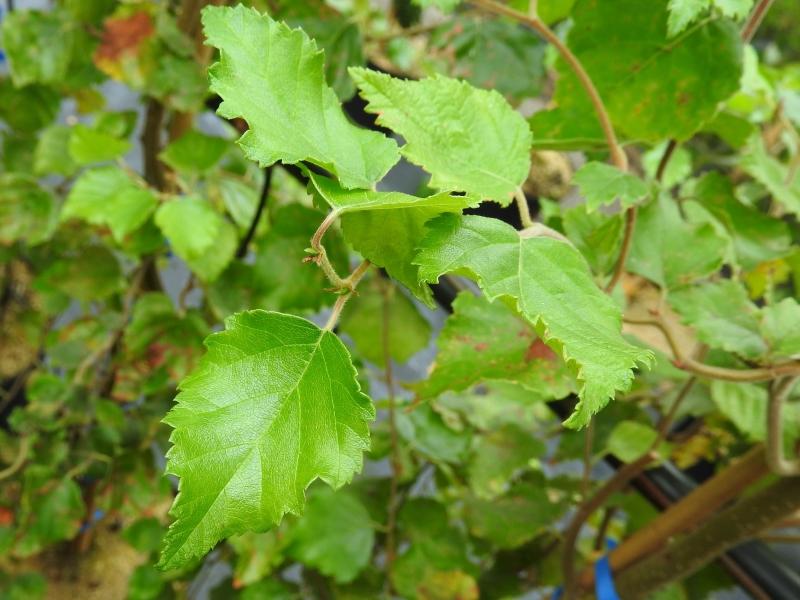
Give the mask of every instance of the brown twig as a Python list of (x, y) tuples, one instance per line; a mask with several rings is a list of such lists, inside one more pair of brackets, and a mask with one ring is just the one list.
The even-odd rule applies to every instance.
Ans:
[(747, 369), (735, 369), (719, 367), (706, 364), (684, 355), (678, 342), (675, 334), (663, 318), (638, 318), (624, 315), (624, 322), (632, 324), (645, 325), (655, 327), (662, 331), (674, 356), (673, 365), (678, 368), (705, 378), (737, 382), (758, 382), (769, 381), (783, 376), (800, 375), (800, 361), (789, 361), (777, 364)]
[(331, 332), (337, 324), (342, 311), (347, 302), (355, 292), (356, 287), (367, 271), (371, 264), (368, 260), (364, 260), (346, 279), (342, 280), (343, 284), (341, 290), (350, 290), (341, 294), (337, 299), (335, 303), (330, 316), (324, 328), (324, 329)]
[(755, 33), (773, 2), (773, 0), (759, 0), (749, 16), (741, 31), (741, 38), (744, 43), (749, 43), (752, 39)]
[(273, 166), (269, 166), (263, 169), (264, 176), (257, 206), (249, 227), (246, 233), (240, 242), (236, 254), (236, 258), (241, 259), (245, 257), (249, 246), (255, 234), (268, 200), (272, 178)]
[(621, 249), (610, 280), (604, 289), (608, 293), (613, 291), (625, 270), (625, 266), (632, 244), (633, 236), (637, 219), (637, 211), (636, 207), (629, 207), (625, 213), (625, 226)]

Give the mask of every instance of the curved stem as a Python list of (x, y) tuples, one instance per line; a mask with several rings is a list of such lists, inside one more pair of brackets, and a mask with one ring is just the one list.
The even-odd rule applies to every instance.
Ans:
[(703, 363), (684, 355), (674, 333), (661, 318), (635, 318), (624, 315), (623, 319), (625, 323), (651, 326), (660, 329), (664, 335), (674, 355), (673, 365), (680, 369), (702, 377), (735, 382), (758, 382), (769, 381), (783, 376), (800, 375), (800, 361), (791, 361), (783, 363), (748, 369), (733, 369), (713, 366)]
[(18, 451), (12, 463), (0, 472), (0, 480), (6, 479), (16, 473), (23, 465), (27, 459), (30, 449), (30, 440), (28, 436), (24, 436), (20, 438)]
[(471, 0), (472, 4), (493, 13), (511, 18), (527, 25), (536, 31), (544, 40), (553, 45), (577, 77), (581, 85), (588, 95), (599, 121), (610, 152), (612, 161), (616, 167), (626, 172), (628, 168), (627, 157), (617, 139), (612, 123), (605, 106), (592, 80), (577, 57), (572, 52), (550, 28), (536, 16), (524, 14), (493, 0)]
[(523, 191), (519, 186), (514, 193), (515, 202), (519, 212), (521, 222), (523, 229), (534, 226), (534, 222), (531, 216), (527, 199)]
[(253, 238), (268, 200), (272, 177), (272, 172), (273, 166), (269, 166), (263, 170), (264, 178), (260, 192), (258, 204), (247, 232), (240, 242), (239, 246), (236, 253), (236, 258), (241, 259), (246, 256), (249, 245)]
[(771, 382), (769, 392), (769, 400), (767, 422), (767, 463), (773, 472), (781, 476), (800, 476), (800, 458), (789, 459), (784, 455), (783, 440), (783, 421), (782, 414), (785, 401), (800, 376), (791, 376), (781, 380), (775, 380)]
[(323, 329), (327, 331), (332, 331), (337, 324), (342, 311), (346, 303), (355, 292), (356, 287), (365, 274), (368, 269), (371, 265), (370, 261), (364, 260), (346, 279), (342, 280), (343, 286), (339, 289), (348, 290), (338, 297), (335, 303), (330, 316), (326, 324)]
[(330, 282), (334, 289), (341, 290), (347, 288), (347, 280), (340, 277), (328, 258), (326, 251), (321, 242), (323, 237), (339, 216), (339, 211), (333, 210), (327, 215), (311, 238), (310, 245), (315, 254), (306, 260), (315, 262), (322, 270), (326, 277)]
[(675, 139), (670, 139), (659, 162), (655, 175), (656, 181), (661, 182), (663, 178), (666, 168), (674, 153), (678, 144)]

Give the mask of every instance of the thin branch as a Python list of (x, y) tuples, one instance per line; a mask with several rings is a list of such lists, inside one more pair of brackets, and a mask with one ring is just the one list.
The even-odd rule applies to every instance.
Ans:
[(25, 435), (20, 438), (18, 451), (12, 463), (0, 472), (0, 480), (7, 479), (17, 472), (23, 465), (27, 459), (29, 454), (31, 444), (29, 436)]
[(564, 534), (563, 541), (563, 550), (561, 564), (564, 585), (562, 599), (567, 600), (574, 599), (579, 588), (575, 570), (576, 546), (578, 537), (583, 525), (594, 512), (603, 506), (612, 495), (623, 488), (644, 469), (658, 458), (658, 453), (650, 451), (641, 456), (636, 460), (623, 466), (590, 498), (579, 506)]
[(785, 457), (783, 443), (783, 409), (786, 399), (800, 376), (791, 376), (780, 380), (773, 380), (769, 387), (769, 399), (767, 419), (767, 463), (775, 474), (782, 476), (800, 476), (800, 458), (790, 459)]
[(620, 170), (627, 171), (628, 166), (627, 156), (618, 141), (612, 123), (605, 106), (592, 80), (578, 59), (572, 52), (549, 27), (536, 16), (530, 16), (515, 10), (494, 0), (470, 0), (472, 4), (489, 12), (508, 17), (529, 26), (537, 32), (544, 40), (553, 45), (577, 77), (581, 85), (588, 95), (599, 121), (611, 155), (612, 161)]
[(340, 289), (344, 290), (348, 290), (338, 297), (335, 303), (330, 316), (324, 328), (327, 331), (332, 331), (337, 324), (342, 311), (347, 302), (354, 293), (356, 287), (365, 274), (368, 269), (371, 265), (370, 261), (364, 260), (346, 279), (342, 280), (343, 284)]
[(678, 145), (676, 139), (670, 139), (659, 162), (655, 176), (656, 181), (661, 182), (669, 162), (671, 159)]
[(637, 210), (635, 206), (627, 209), (625, 213), (625, 226), (622, 244), (618, 258), (613, 272), (611, 278), (605, 288), (605, 292), (609, 293), (613, 291), (620, 279), (625, 269), (625, 265), (631, 248), (634, 230), (637, 219)]
[(527, 199), (523, 191), (520, 187), (517, 187), (514, 193), (514, 198), (518, 209), (521, 222), (523, 228), (528, 228), (533, 226), (534, 222), (531, 216)]
[(321, 242), (326, 232), (333, 224), (339, 216), (339, 211), (333, 210), (327, 215), (311, 238), (310, 245), (314, 255), (305, 259), (306, 261), (315, 262), (322, 270), (326, 277), (330, 282), (334, 289), (339, 290), (347, 289), (346, 279), (340, 277), (331, 263), (328, 257), (325, 249)]
[(583, 468), (581, 484), (581, 493), (583, 498), (586, 498), (591, 486), (591, 476), (595, 426), (595, 419), (593, 415), (590, 419), (584, 434), (583, 463)]
[(773, 0), (759, 0), (742, 29), (741, 34), (741, 38), (744, 43), (749, 43), (752, 39), (755, 33), (773, 2)]
[(267, 204), (272, 177), (272, 166), (264, 168), (264, 178), (259, 196), (258, 204), (250, 225), (245, 235), (242, 239), (236, 253), (236, 258), (241, 259), (245, 257), (249, 246), (255, 234), (264, 210)]
[(713, 366), (703, 363), (684, 355), (678, 342), (675, 334), (662, 318), (639, 318), (623, 316), (624, 323), (643, 325), (655, 327), (662, 331), (675, 357), (672, 362), (675, 367), (705, 378), (737, 382), (758, 382), (769, 381), (783, 376), (800, 375), (800, 361), (790, 361), (778, 364), (748, 369), (733, 369)]
[[(396, 423), (396, 403), (391, 352), (390, 326), (391, 322), (390, 305), (390, 296), (393, 291), (390, 284), (382, 279), (381, 283), (383, 299), (382, 341), (385, 376), (388, 398), (388, 421), (390, 433), (391, 455), (391, 467), (390, 492), (386, 530), (386, 559), (387, 573), (391, 573), (396, 556), (396, 520), (398, 508), (398, 495), (399, 479), (402, 475), (402, 462), (400, 458), (399, 441)], [(388, 585), (391, 586), (391, 577), (387, 577)]]

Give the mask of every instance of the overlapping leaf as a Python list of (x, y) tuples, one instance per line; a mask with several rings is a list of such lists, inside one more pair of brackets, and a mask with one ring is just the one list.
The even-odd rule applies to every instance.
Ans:
[(176, 405), (164, 420), (173, 427), (167, 470), (181, 478), (179, 494), (170, 513), (176, 518), (166, 536), (160, 566), (172, 569), (206, 553), (222, 538), (249, 530), (261, 531), (278, 522), (286, 512), (302, 512), (305, 488), (317, 478), (336, 488), (349, 481), (362, 465), (362, 452), (370, 445), (367, 423), (375, 414), (369, 399), (360, 392), (348, 352), (336, 336), (299, 317), (254, 310), (232, 316), (226, 322), (226, 330), (206, 339), (208, 352), (192, 375), (182, 382)]
[[(715, 114), (718, 104), (737, 90), (741, 73), (741, 45), (737, 28), (727, 20), (716, 17), (701, 21), (671, 40), (667, 33), (667, 0), (613, 0), (601, 3), (594, 0), (579, 0), (572, 11), (573, 23), (567, 38), (568, 46), (582, 63), (595, 85), (618, 132), (627, 138), (655, 143), (671, 138), (685, 140)], [(566, 63), (560, 58), (557, 65), (559, 77), (554, 98), (556, 108), (537, 113), (532, 117), (531, 126), (536, 135), (535, 145), (541, 147), (584, 148), (605, 146), (601, 130), (587, 95)]]
[(581, 427), (613, 397), (616, 391), (628, 389), (633, 379), (633, 369), (639, 364), (650, 364), (653, 354), (628, 344), (621, 336), (621, 315), (616, 305), (595, 286), (583, 257), (569, 244), (547, 237), (529, 237), (496, 220), (473, 216), (460, 218), (453, 215), (443, 215), (429, 224), (430, 233), (423, 243), (416, 261), (420, 266), (420, 278), (433, 282), (446, 272), (464, 273), (475, 278), (490, 300), (502, 298), (515, 304), (520, 313), (534, 326), (541, 338), (575, 368), (580, 385), (580, 401), (566, 424), (572, 427)]
[(573, 176), (573, 183), (578, 186), (581, 193), (585, 198), (588, 210), (592, 211), (602, 206), (609, 205), (618, 200), (621, 207), (625, 208), (633, 205), (645, 198), (648, 193), (648, 186), (642, 180), (635, 176), (603, 163), (592, 161), (581, 167)]
[(513, 193), (529, 175), (531, 135), (523, 118), (510, 107), (498, 92), (477, 89), (464, 82), (440, 76), (414, 81), (400, 80), (379, 72), (360, 68), (351, 68), (350, 72), (364, 98), (368, 101), (367, 110), (378, 115), (377, 122), (402, 135), (406, 142), (400, 151), (408, 160), (422, 167), (431, 174), (430, 186), (443, 190), (458, 190), (507, 205)]
[(247, 156), (264, 166), (280, 161), (292, 164), (302, 161), (312, 162), (335, 174), (345, 188), (371, 188), (399, 158), (395, 142), (378, 133), (358, 128), (347, 120), (332, 89), (325, 82), (323, 54), (302, 30), (289, 27), (242, 5), (231, 7), (206, 7), (202, 19), (208, 43), (220, 49), (220, 62), (210, 68), (211, 89), (224, 99), (217, 112), (227, 118), (242, 117), (251, 126), (239, 141)]

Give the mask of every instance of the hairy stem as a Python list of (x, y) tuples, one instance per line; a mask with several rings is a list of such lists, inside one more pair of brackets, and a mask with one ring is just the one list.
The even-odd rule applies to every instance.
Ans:
[(782, 414), (785, 401), (800, 376), (791, 376), (780, 380), (773, 380), (769, 387), (769, 400), (767, 420), (767, 462), (773, 472), (781, 476), (800, 476), (800, 458), (789, 459), (784, 455), (783, 438), (783, 421)]
[(367, 271), (371, 264), (369, 261), (365, 260), (343, 281), (342, 289), (350, 290), (345, 292), (337, 298), (329, 318), (323, 330), (332, 331), (338, 322), (342, 311), (347, 302), (355, 292), (356, 287)]
[(531, 216), (527, 199), (523, 191), (519, 186), (514, 193), (515, 202), (517, 206), (519, 213), (522, 226), (524, 228), (533, 227), (534, 222)]
[(326, 277), (330, 282), (334, 289), (338, 290), (347, 289), (346, 279), (341, 278), (338, 274), (327, 256), (326, 250), (322, 244), (322, 239), (327, 231), (333, 224), (339, 216), (339, 211), (333, 210), (327, 215), (311, 238), (310, 245), (315, 254), (307, 260), (315, 262), (322, 270)]

